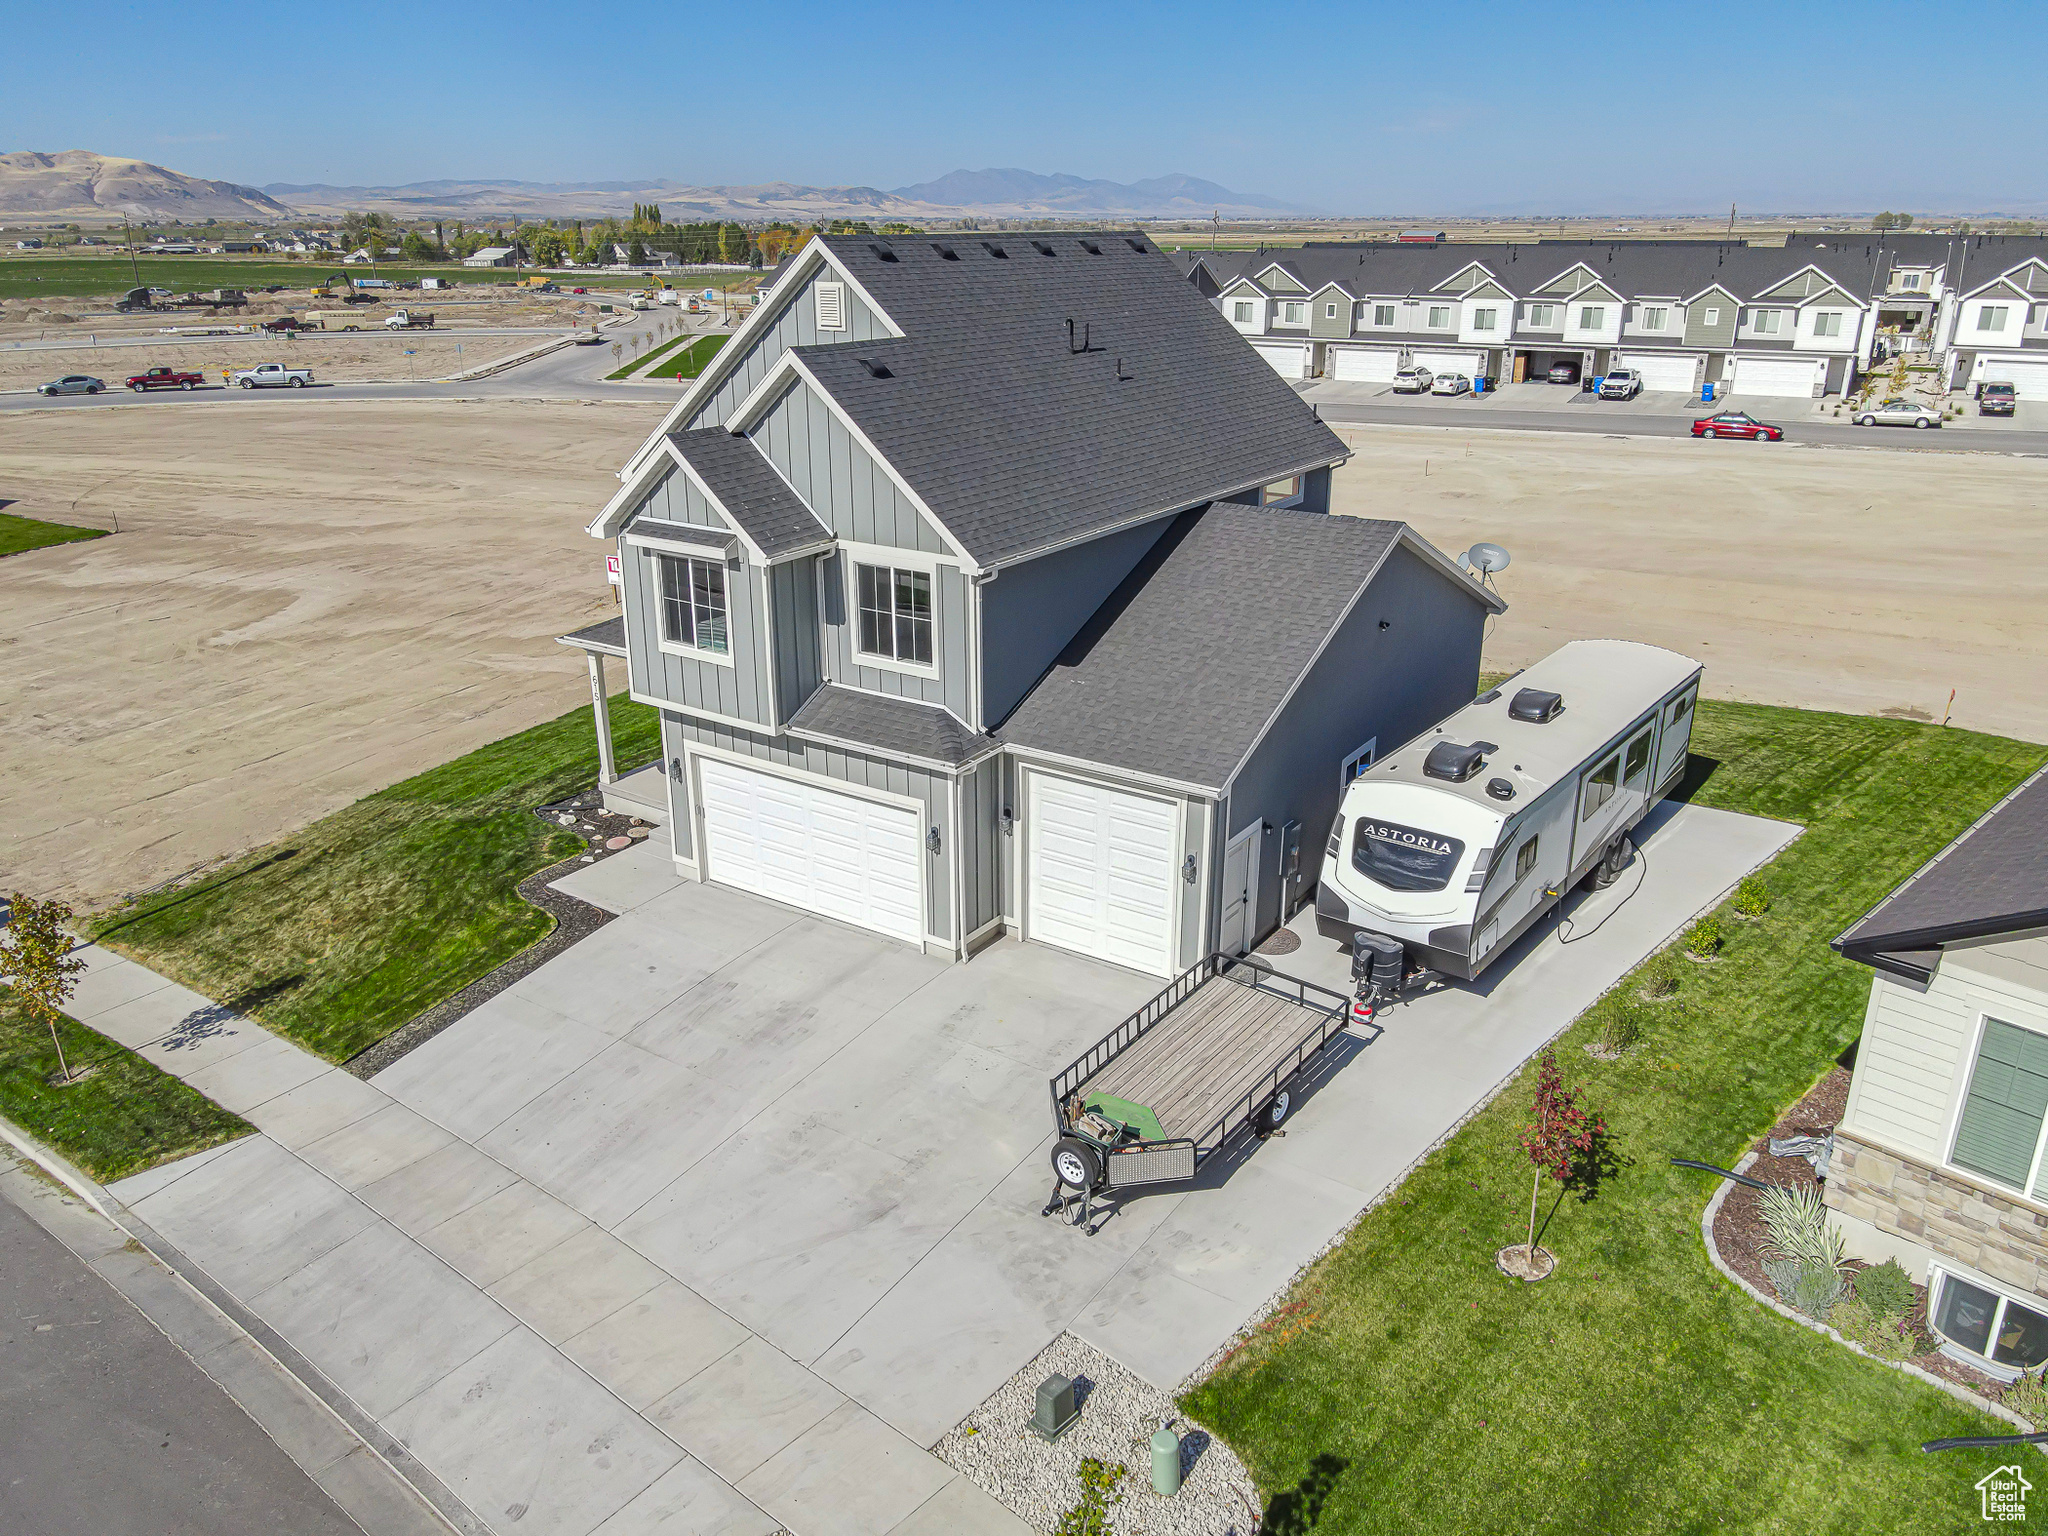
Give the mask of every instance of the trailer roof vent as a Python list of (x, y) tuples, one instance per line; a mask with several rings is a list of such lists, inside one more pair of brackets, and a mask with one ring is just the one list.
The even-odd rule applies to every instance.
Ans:
[(1446, 740), (1432, 744), (1423, 764), (1423, 772), (1426, 776), (1454, 783), (1462, 783), (1472, 779), (1483, 765), (1484, 755), (1478, 745), (1465, 745)]
[(1510, 700), (1508, 711), (1512, 719), (1531, 723), (1547, 723), (1564, 709), (1561, 694), (1530, 688), (1522, 688)]
[(1511, 782), (1501, 777), (1494, 777), (1489, 780), (1486, 786), (1486, 792), (1493, 798), (1503, 801), (1512, 799), (1516, 792)]

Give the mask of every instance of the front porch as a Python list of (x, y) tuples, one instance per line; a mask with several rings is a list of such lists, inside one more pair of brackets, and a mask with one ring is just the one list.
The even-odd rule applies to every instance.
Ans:
[(666, 825), (670, 815), (670, 801), (664, 764), (659, 760), (621, 772), (616, 760), (606, 704), (608, 693), (605, 665), (607, 657), (625, 661), (624, 620), (622, 614), (557, 637), (558, 644), (583, 650), (588, 664), (594, 725), (600, 760), (600, 788), (605, 808), (658, 825)]

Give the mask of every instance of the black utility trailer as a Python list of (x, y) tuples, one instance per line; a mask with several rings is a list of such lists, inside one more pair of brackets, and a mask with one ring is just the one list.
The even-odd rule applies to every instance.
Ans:
[(1077, 1223), (1092, 1232), (1092, 1200), (1099, 1193), (1192, 1179), (1203, 1162), (1247, 1126), (1261, 1139), (1272, 1133), (1292, 1108), (1292, 1081), (1346, 1025), (1351, 1001), (1340, 993), (1278, 973), (1257, 958), (1211, 955), (1187, 971), (1049, 1082), (1058, 1139), (1052, 1153), (1054, 1188), (1043, 1215), (1080, 1205)]

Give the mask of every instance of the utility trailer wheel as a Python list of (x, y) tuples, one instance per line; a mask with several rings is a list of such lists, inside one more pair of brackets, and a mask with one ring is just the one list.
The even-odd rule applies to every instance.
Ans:
[(1280, 1126), (1290, 1112), (1292, 1107), (1291, 1088), (1283, 1085), (1257, 1114), (1255, 1125), (1256, 1136), (1263, 1139), (1273, 1134)]
[(1103, 1171), (1101, 1159), (1096, 1149), (1078, 1138), (1064, 1136), (1056, 1145), (1051, 1155), (1053, 1170), (1059, 1183), (1078, 1192), (1092, 1189), (1100, 1179)]

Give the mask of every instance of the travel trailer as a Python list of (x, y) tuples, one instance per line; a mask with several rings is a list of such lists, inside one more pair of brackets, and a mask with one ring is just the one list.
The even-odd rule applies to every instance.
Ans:
[(1632, 857), (1629, 833), (1683, 776), (1702, 667), (1693, 660), (1661, 648), (1617, 640), (1573, 641), (1379, 761), (1355, 768), (1331, 832), (1316, 899), (1318, 931), (1351, 944), (1361, 997), (1389, 997), (1424, 971), (1469, 981), (1579, 883), (1610, 884)]

